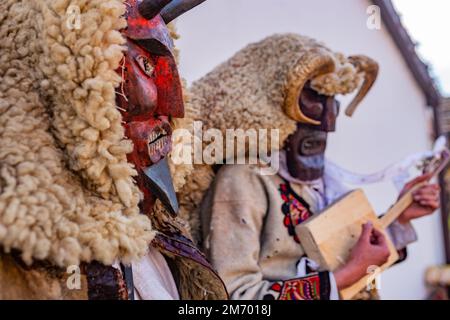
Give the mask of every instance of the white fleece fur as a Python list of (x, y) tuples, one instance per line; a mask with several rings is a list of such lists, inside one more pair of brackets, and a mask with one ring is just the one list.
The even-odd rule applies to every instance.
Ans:
[[(120, 114), (115, 105), (115, 89), (122, 79), (115, 72), (122, 58), (125, 40), (118, 31), (127, 25), (123, 16), (126, 4), (119, 0), (3, 0), (0, 4), (0, 128), (0, 244), (4, 251), (19, 249), (26, 264), (34, 259), (47, 260), (61, 266), (96, 260), (110, 265), (117, 257), (127, 262), (144, 254), (154, 234), (149, 219), (139, 213), (138, 205), (140, 194), (132, 179), (135, 171), (126, 159), (126, 154), (132, 150), (132, 143), (125, 138)], [(70, 4), (81, 9), (81, 29), (71, 28), (66, 15)]]

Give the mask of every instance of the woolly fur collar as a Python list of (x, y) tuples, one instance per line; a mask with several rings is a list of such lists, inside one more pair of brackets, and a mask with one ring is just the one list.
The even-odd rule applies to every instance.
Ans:
[[(25, 263), (32, 263), (33, 259), (47, 260), (59, 266), (63, 266), (96, 260), (109, 265), (116, 259), (128, 262), (145, 254), (154, 235), (149, 218), (139, 214), (138, 204), (140, 194), (132, 179), (135, 171), (126, 159), (126, 154), (132, 150), (132, 143), (125, 138), (121, 123), (121, 116), (115, 105), (115, 89), (122, 79), (115, 72), (123, 56), (125, 41), (119, 31), (127, 25), (123, 16), (126, 4), (119, 0), (22, 0), (5, 0), (0, 3), (0, 35), (1, 41), (0, 83), (0, 244), (4, 250), (19, 249)], [(77, 12), (79, 7), (81, 20), (78, 29), (71, 14)]]

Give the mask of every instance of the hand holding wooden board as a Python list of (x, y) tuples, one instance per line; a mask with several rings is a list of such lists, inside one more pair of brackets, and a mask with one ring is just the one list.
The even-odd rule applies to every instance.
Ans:
[[(399, 217), (402, 213), (413, 201), (412, 193), (427, 182), (416, 185), (416, 186), (404, 194), (394, 206), (380, 220), (377, 216), (363, 190), (355, 190), (328, 208), (324, 212), (313, 217), (304, 223), (296, 226), (296, 232), (308, 257), (318, 263), (322, 270), (329, 270), (334, 271), (346, 263), (352, 249), (360, 237), (362, 230), (362, 225), (370, 221), (373, 223), (374, 227), (384, 234), (391, 254), (387, 263), (380, 267), (381, 272), (393, 265), (399, 258), (395, 247), (386, 232), (386, 228)], [(339, 292), (342, 299), (351, 299), (368, 285), (372, 274), (368, 274), (352, 286)], [(424, 171), (429, 174), (430, 179), (440, 173), (449, 162), (450, 154), (449, 150), (443, 150), (439, 163), (433, 162)]]

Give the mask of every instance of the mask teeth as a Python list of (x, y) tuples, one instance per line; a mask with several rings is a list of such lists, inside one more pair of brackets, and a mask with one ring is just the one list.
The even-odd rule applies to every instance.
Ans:
[(151, 137), (150, 141), (154, 141), (157, 137), (157, 135), (154, 131), (151, 136)]
[(152, 154), (156, 153), (156, 152), (160, 147), (160, 140), (159, 140), (155, 142), (154, 142), (149, 145), (149, 153)]
[(149, 144), (149, 153), (152, 154), (162, 150), (165, 145), (168, 141), (169, 138), (166, 136), (161, 138), (155, 142)]
[(150, 144), (149, 147), (149, 154), (153, 154), (153, 145)]

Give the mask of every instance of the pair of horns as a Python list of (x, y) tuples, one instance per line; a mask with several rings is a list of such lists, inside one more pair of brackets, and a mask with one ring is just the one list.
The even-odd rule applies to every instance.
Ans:
[(138, 7), (139, 13), (145, 18), (149, 20), (154, 18), (158, 14), (160, 14), (167, 25), (169, 23), (186, 12), (206, 1), (207, 0), (142, 0)]

